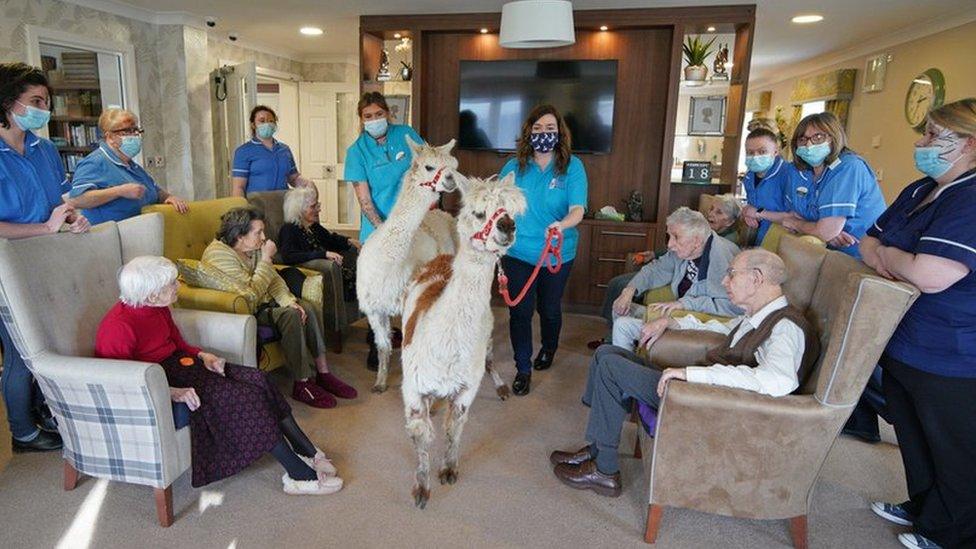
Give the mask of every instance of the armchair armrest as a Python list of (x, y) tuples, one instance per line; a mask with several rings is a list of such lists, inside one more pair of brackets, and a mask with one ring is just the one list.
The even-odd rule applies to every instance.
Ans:
[(724, 343), (725, 337), (720, 334), (713, 332), (690, 330), (668, 330), (652, 345), (648, 353), (648, 360), (660, 368), (681, 367), (698, 364), (705, 356), (709, 350)]
[(810, 492), (836, 436), (850, 409), (823, 406), (811, 395), (795, 395), (772, 397), (739, 389), (682, 382), (670, 382), (667, 388), (659, 414), (650, 472), (650, 502), (745, 518), (780, 519), (806, 514)]
[(248, 314), (235, 314), (185, 309), (172, 309), (172, 317), (186, 340), (224, 358), (232, 363), (256, 367), (256, 318)]
[(44, 393), (50, 408), (57, 419), (64, 442), (64, 456), (80, 471), (88, 475), (163, 488), (170, 485), (185, 469), (185, 460), (179, 459), (168, 384), (164, 371), (159, 365), (145, 362), (64, 356), (45, 351), (30, 360), (32, 370)]
[(244, 296), (230, 292), (190, 286), (182, 283), (179, 289), (177, 306), (181, 308), (242, 314), (252, 314), (250, 305)]

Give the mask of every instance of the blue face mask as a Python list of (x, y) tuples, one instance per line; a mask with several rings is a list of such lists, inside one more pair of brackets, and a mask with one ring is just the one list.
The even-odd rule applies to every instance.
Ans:
[(803, 146), (797, 148), (796, 154), (805, 162), (812, 167), (817, 167), (822, 164), (831, 151), (831, 147), (829, 142), (825, 142), (820, 144)]
[(536, 152), (543, 153), (551, 152), (559, 142), (559, 132), (541, 132), (539, 133), (532, 133), (530, 137), (530, 145)]
[(268, 139), (272, 137), (276, 132), (277, 128), (276, 123), (261, 123), (256, 126), (256, 134), (258, 138), (264, 139)]
[(948, 172), (963, 155), (961, 155), (951, 162), (941, 157), (945, 151), (943, 147), (935, 146), (929, 147), (916, 147), (914, 151), (914, 157), (915, 165), (918, 170), (931, 178), (936, 179)]
[(137, 156), (141, 152), (142, 144), (142, 136), (123, 136), (119, 148), (124, 155), (130, 158)]
[(364, 130), (371, 136), (378, 139), (386, 134), (388, 127), (388, 122), (386, 118), (381, 118), (368, 121), (364, 123)]
[(22, 115), (11, 113), (16, 124), (24, 131), (32, 131), (40, 129), (47, 125), (50, 119), (51, 115), (50, 111), (23, 104), (19, 101), (15, 101), (19, 104), (26, 108), (26, 112)]
[(775, 159), (774, 155), (756, 155), (752, 156), (747, 156), (745, 160), (745, 164), (748, 170), (749, 171), (755, 173), (763, 173), (770, 169), (774, 163)]

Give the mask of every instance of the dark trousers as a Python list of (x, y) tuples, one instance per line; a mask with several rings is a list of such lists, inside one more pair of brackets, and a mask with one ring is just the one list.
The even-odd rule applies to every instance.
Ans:
[(869, 379), (866, 387), (845, 426), (844, 431), (871, 437), (878, 437), (880, 433), (878, 421), (879, 416), (887, 422), (892, 423), (886, 408), (886, 404), (882, 382), (882, 370), (880, 366), (876, 366)]
[(591, 454), (595, 454), (597, 468), (606, 475), (619, 472), (618, 449), (623, 423), (630, 414), (634, 397), (656, 408), (661, 404), (656, 390), (662, 372), (645, 364), (643, 359), (631, 351), (611, 345), (603, 345), (596, 350), (591, 360), (587, 383), (582, 399), (583, 403), (591, 408), (585, 437), (591, 444)]
[(976, 378), (949, 378), (921, 371), (885, 355), (881, 358), (884, 391), (898, 440), (905, 470), (909, 497), (908, 509), (915, 517), (914, 530), (945, 547), (976, 547)]
[[(562, 320), (561, 315), (561, 301), (573, 262), (571, 261), (563, 264), (558, 273), (553, 274), (543, 267), (522, 301), (514, 307), (509, 307), (510, 317), (510, 337), (517, 370), (522, 373), (530, 373), (533, 348), (532, 339), (532, 318), (535, 311), (539, 313), (541, 328), (541, 344), (543, 350), (553, 352), (557, 349)], [(502, 257), (502, 264), (509, 281), (509, 290), (514, 298), (523, 289), (535, 266), (510, 257)]]
[(4, 324), (0, 321), (0, 341), (3, 351), (3, 372), (0, 378), (0, 385), (7, 413), (10, 430), (14, 438), (23, 441), (33, 440), (39, 432), (32, 415), (32, 408), (44, 400), (41, 392), (34, 387), (33, 377), (22, 357), (14, 345), (13, 340)]

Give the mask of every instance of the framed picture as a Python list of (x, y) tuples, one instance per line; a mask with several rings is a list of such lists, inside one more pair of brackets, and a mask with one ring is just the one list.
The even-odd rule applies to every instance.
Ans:
[(883, 91), (887, 64), (890, 60), (890, 55), (885, 53), (867, 59), (865, 66), (864, 79), (862, 86), (862, 92), (866, 93)]
[(410, 99), (410, 95), (389, 95), (385, 97), (390, 110), (391, 120), (393, 123), (409, 125), (410, 121), (409, 117)]
[(688, 135), (697, 136), (722, 135), (724, 130), (727, 96), (691, 96), (690, 101), (688, 131)]

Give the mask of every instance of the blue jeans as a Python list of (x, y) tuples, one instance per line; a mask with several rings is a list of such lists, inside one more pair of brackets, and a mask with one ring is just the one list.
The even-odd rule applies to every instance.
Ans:
[(11, 432), (15, 439), (26, 442), (32, 440), (38, 435), (39, 431), (33, 420), (31, 411), (34, 399), (33, 377), (14, 345), (13, 341), (4, 323), (0, 322), (0, 338), (3, 348), (3, 373), (0, 377), (0, 386), (7, 412), (8, 420)]
[[(544, 267), (540, 269), (538, 276), (527, 292), (522, 302), (510, 309), (510, 336), (517, 370), (521, 373), (530, 373), (533, 347), (532, 338), (532, 319), (535, 311), (539, 312), (541, 327), (541, 342), (543, 351), (553, 352), (557, 350), (561, 325), (561, 300), (574, 261), (570, 261), (563, 264), (558, 273), (552, 274)], [(509, 289), (513, 297), (521, 292), (533, 270), (534, 265), (509, 257), (503, 257), (501, 261), (509, 282)]]

